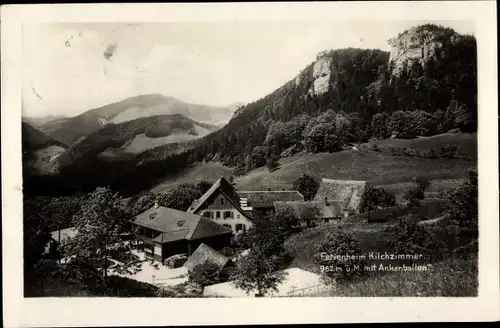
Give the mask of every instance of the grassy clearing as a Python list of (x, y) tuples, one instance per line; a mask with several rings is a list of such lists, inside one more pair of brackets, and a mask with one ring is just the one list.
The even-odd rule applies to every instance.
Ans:
[(421, 176), (433, 180), (459, 179), (467, 177), (467, 170), (477, 167), (477, 162), (463, 159), (436, 159), (402, 156), (394, 156), (378, 153), (349, 150), (336, 153), (302, 154), (281, 160), (281, 166), (277, 171), (269, 172), (267, 168), (261, 168), (251, 171), (246, 175), (235, 179), (236, 187), (241, 190), (258, 190), (262, 188), (283, 189), (292, 189), (293, 181), (304, 173), (323, 178), (358, 180), (365, 180), (374, 186), (394, 184), (411, 181), (415, 176)]
[[(432, 180), (430, 185), (425, 193), (425, 198), (440, 198), (442, 195), (444, 199), (447, 194), (460, 185), (465, 179), (461, 179), (452, 179)], [(394, 192), (396, 199), (397, 203), (403, 202), (404, 193), (410, 188), (414, 186), (414, 183), (410, 181), (393, 184), (385, 184), (375, 186)]]
[(174, 177), (171, 177), (163, 181), (152, 189), (152, 191), (157, 192), (162, 192), (169, 189), (177, 186), (184, 183), (197, 183), (202, 181), (206, 181), (213, 183), (222, 176), (228, 178), (233, 175), (233, 169), (225, 166), (220, 163), (208, 162), (210, 163), (205, 163), (199, 164), (193, 167), (188, 168), (184, 170), (178, 175)]
[(460, 148), (459, 155), (475, 159), (477, 159), (477, 133), (448, 133), (429, 137), (424, 137), (413, 139), (388, 139), (362, 144), (358, 148), (362, 150), (371, 150), (373, 144), (376, 144), (380, 150), (387, 150), (391, 148), (409, 148), (422, 151), (428, 151), (431, 147), (438, 151), (444, 145), (455, 145)]
[[(409, 209), (402, 206), (397, 206), (370, 212), (371, 220), (377, 220), (377, 222), (367, 222), (368, 214), (366, 213), (351, 217), (346, 222), (341, 225), (343, 229), (351, 233), (359, 243), (361, 248), (364, 253), (373, 252), (392, 252), (391, 247), (385, 242), (386, 238), (385, 230), (390, 226), (394, 224), (397, 219), (409, 214), (417, 214), (425, 220), (435, 218), (442, 215), (447, 201), (443, 200), (424, 200), (418, 208)], [(319, 273), (319, 268), (314, 257), (317, 252), (318, 246), (326, 237), (328, 233), (339, 227), (335, 224), (327, 224), (317, 227), (311, 228), (290, 237), (285, 244), (286, 250), (295, 257), (290, 266), (297, 267), (314, 272)]]
[[(367, 214), (353, 216), (345, 223), (341, 224), (342, 228), (351, 233), (358, 242), (363, 254), (366, 258), (366, 266), (376, 265), (377, 270), (365, 273), (359, 280), (343, 283), (339, 283), (333, 291), (320, 294), (313, 296), (374, 296), (378, 297), (417, 296), (476, 296), (478, 283), (477, 264), (477, 250), (469, 237), (465, 236), (456, 241), (441, 226), (429, 227), (435, 234), (435, 238), (447, 245), (453, 245), (452, 249), (462, 249), (462, 252), (454, 252), (453, 258), (450, 251), (445, 251), (440, 255), (425, 258), (415, 263), (426, 267), (429, 271), (403, 271), (395, 272), (379, 270), (380, 264), (387, 265), (401, 266), (404, 262), (374, 259), (369, 257), (369, 253), (394, 253), (393, 248), (386, 242), (388, 236), (385, 230), (395, 223), (397, 219), (411, 213), (417, 213), (424, 219), (431, 219), (442, 215), (447, 204), (446, 200), (433, 199), (421, 201), (421, 207), (410, 209), (401, 206), (397, 206), (371, 212), (371, 218), (383, 218), (382, 222), (367, 222)], [(290, 237), (285, 243), (285, 248), (294, 258), (290, 266), (321, 274), (319, 266), (315, 258), (320, 243), (338, 226), (334, 224), (327, 224), (322, 226), (311, 228)], [(443, 261), (442, 256), (447, 259)]]
[[(404, 193), (415, 176), (421, 176), (433, 180), (426, 196), (438, 198), (438, 192), (451, 190), (459, 184), (462, 179), (468, 176), (467, 170), (471, 168), (477, 168), (477, 161), (462, 159), (434, 158), (436, 159), (405, 156), (394, 156), (382, 153), (349, 150), (335, 153), (321, 153), (317, 154), (301, 153), (291, 157), (281, 159), (279, 168), (271, 173), (265, 166), (249, 172), (245, 175), (235, 179), (235, 187), (240, 190), (246, 190), (289, 189), (293, 188), (293, 181), (303, 174), (309, 174), (321, 178), (349, 179), (354, 180), (365, 180), (374, 186), (381, 186), (395, 191), (397, 199), (401, 200)], [(407, 140), (395, 139), (380, 140), (376, 142), (379, 147), (416, 147), (420, 149), (426, 149), (431, 146), (437, 148), (445, 144), (455, 144), (471, 153), (475, 153), (477, 149), (477, 134), (445, 134), (431, 137)], [(177, 176), (168, 178), (153, 188), (153, 191), (162, 191), (182, 183), (190, 183), (205, 180), (213, 182), (221, 176), (230, 177), (235, 170), (218, 163), (202, 163), (183, 171)], [(362, 144), (362, 148), (370, 148), (369, 144)]]
[(412, 271), (394, 272), (375, 275), (359, 282), (338, 284), (335, 290), (315, 296), (336, 296), (359, 297), (430, 297), (434, 296), (459, 297), (472, 297), (477, 296), (478, 284), (478, 270), (477, 259), (451, 259), (436, 263), (429, 267), (429, 271)]

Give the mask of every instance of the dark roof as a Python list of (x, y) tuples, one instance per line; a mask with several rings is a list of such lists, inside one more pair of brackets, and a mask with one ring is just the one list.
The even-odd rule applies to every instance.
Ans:
[[(342, 208), (340, 202), (336, 201), (330, 201), (326, 204), (320, 201), (292, 201), (288, 202), (275, 202), (274, 206), (277, 212), (287, 207), (289, 207), (293, 209), (299, 219), (308, 220), (306, 219), (329, 218), (333, 218), (342, 217), (343, 213)], [(314, 208), (319, 209), (319, 217), (310, 217), (310, 211)]]
[(327, 179), (323, 178), (314, 200), (315, 201), (324, 201), (325, 197), (326, 197), (328, 201), (339, 201), (343, 210), (354, 211), (359, 211), (361, 201), (362, 197), (365, 192), (367, 185), (367, 181), (337, 180)]
[(133, 221), (134, 224), (161, 232), (154, 240), (161, 243), (184, 239), (192, 240), (212, 236), (232, 233), (231, 230), (208, 219), (197, 215), (161, 206), (157, 208), (153, 207), (137, 215)]
[(295, 190), (291, 191), (237, 191), (238, 195), (242, 198), (247, 198), (248, 206), (253, 207), (259, 208), (260, 207), (271, 208), (274, 206), (274, 202), (281, 201), (304, 201), (303, 197), (298, 191)]
[(204, 238), (212, 236), (220, 235), (225, 234), (232, 234), (232, 230), (217, 223), (207, 218), (202, 217), (195, 228), (188, 237), (187, 239), (192, 240)]
[(230, 260), (230, 259), (224, 256), (210, 247), (203, 243), (201, 243), (197, 249), (193, 253), (184, 264), (184, 265), (188, 270), (192, 270), (195, 266), (204, 263), (205, 261), (209, 261), (213, 263), (218, 266), (219, 270), (223, 269)]
[(154, 239), (155, 242), (161, 243), (165, 243), (177, 240), (184, 239), (185, 239), (189, 231), (190, 230), (185, 229), (185, 230), (174, 231), (168, 232), (164, 232), (160, 234), (156, 237)]
[(218, 189), (222, 193), (227, 196), (228, 200), (232, 202), (233, 206), (239, 210), (243, 213), (239, 205), (239, 197), (236, 191), (231, 183), (225, 178), (221, 177), (211, 186), (209, 190), (198, 199), (194, 200), (188, 210), (189, 213), (195, 213)]

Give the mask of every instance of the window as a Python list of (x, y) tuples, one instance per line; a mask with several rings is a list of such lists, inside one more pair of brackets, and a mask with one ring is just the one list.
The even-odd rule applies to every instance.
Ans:
[(240, 214), (238, 212), (236, 216), (239, 220), (240, 217)]
[(206, 210), (203, 214), (203, 216), (207, 218), (211, 218), (211, 212), (207, 211)]
[(224, 198), (220, 198), (220, 204), (223, 205), (224, 205)]
[(222, 212), (218, 211), (216, 213), (216, 218), (220, 218), (221, 217), (221, 213)]
[(236, 224), (235, 228), (236, 232), (238, 232), (244, 230), (244, 225), (242, 224)]
[(232, 212), (230, 211), (225, 211), (224, 214), (224, 219), (227, 219), (232, 217)]
[(329, 219), (324, 219), (324, 223), (328, 223), (329, 221)]

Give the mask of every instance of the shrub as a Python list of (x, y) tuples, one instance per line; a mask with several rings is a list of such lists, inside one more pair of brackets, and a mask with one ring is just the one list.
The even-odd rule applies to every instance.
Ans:
[(313, 177), (309, 175), (303, 174), (303, 175), (295, 180), (294, 180), (293, 184), (293, 188), (303, 195), (304, 196), (304, 200), (308, 201), (313, 199), (319, 187), (319, 182)]
[(380, 207), (388, 207), (396, 205), (396, 201), (395, 194), (391, 191), (386, 190), (382, 188), (378, 188), (368, 187), (367, 191), (364, 194), (361, 203), (361, 211), (364, 212), (376, 209)]
[(409, 200), (413, 199), (417, 199), (419, 200), (424, 199), (424, 191), (419, 187), (413, 187), (406, 191), (406, 192), (404, 195), (404, 199), (409, 201)]
[(446, 144), (442, 146), (440, 150), (440, 155), (443, 157), (453, 158), (457, 157), (460, 150), (461, 149), (457, 146), (452, 144)]
[(317, 249), (316, 260), (319, 266), (322, 274), (322, 278), (328, 283), (336, 281), (351, 280), (363, 274), (365, 261), (360, 257), (361, 253), (361, 249), (357, 240), (348, 232), (343, 230), (338, 226), (333, 231), (329, 232)]
[(451, 216), (452, 223), (464, 229), (470, 230), (470, 231), (474, 237), (477, 233), (478, 221), (478, 175), (477, 171), (471, 170), (469, 172), (469, 178), (452, 192), (450, 196), (450, 202), (446, 212)]
[(191, 270), (189, 272), (189, 282), (197, 284), (202, 287), (215, 284), (220, 281), (219, 275), (220, 267), (211, 261), (207, 260), (202, 263), (197, 265)]
[(424, 177), (416, 177), (414, 180), (418, 187), (419, 188), (423, 191), (421, 192), (425, 192), (425, 190), (429, 187), (430, 183), (429, 179), (428, 179)]
[(276, 156), (272, 156), (266, 160), (266, 164), (269, 171), (271, 172), (278, 168), (279, 166), (278, 158)]
[(434, 158), (438, 157), (437, 150), (436, 152), (435, 148), (431, 147), (428, 154), (428, 157), (433, 158)]
[(377, 144), (375, 143), (373, 143), (371, 147), (373, 151), (377, 152), (381, 151), (380, 150)]
[(170, 268), (177, 268), (181, 266), (186, 262), (187, 258), (188, 257), (184, 254), (176, 254), (164, 260), (163, 263), (166, 266)]
[(405, 150), (404, 149), (404, 154), (407, 156), (417, 156), (420, 154), (417, 151), (417, 150), (409, 148), (404, 148)]
[(399, 254), (412, 255), (422, 254), (423, 255), (430, 255), (432, 252), (431, 248), (433, 243), (433, 234), (423, 226), (418, 224), (419, 218), (411, 215), (399, 220), (397, 224), (386, 229), (385, 233), (386, 233), (388, 245), (392, 247), (394, 252)]

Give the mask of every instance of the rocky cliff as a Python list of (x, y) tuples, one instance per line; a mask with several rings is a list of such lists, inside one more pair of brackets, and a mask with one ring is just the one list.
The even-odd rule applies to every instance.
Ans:
[(459, 39), (460, 35), (451, 29), (433, 25), (422, 25), (406, 30), (395, 37), (387, 41), (391, 47), (389, 62), (392, 67), (391, 74), (394, 76), (400, 76), (403, 71), (408, 72), (414, 64), (418, 64), (424, 67), (428, 63), (439, 59), (445, 57), (446, 48), (456, 43)]
[(311, 86), (308, 92), (311, 95), (320, 95), (324, 94), (329, 91), (330, 86), (332, 81), (332, 76), (334, 72), (333, 59), (329, 55), (325, 55), (317, 59), (313, 66), (312, 77), (313, 81)]

